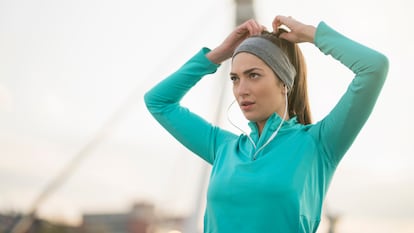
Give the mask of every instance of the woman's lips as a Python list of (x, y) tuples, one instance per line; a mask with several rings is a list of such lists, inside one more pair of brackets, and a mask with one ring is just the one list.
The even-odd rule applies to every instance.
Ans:
[(252, 109), (254, 105), (254, 102), (248, 101), (242, 101), (240, 104), (240, 108), (244, 111), (248, 111)]

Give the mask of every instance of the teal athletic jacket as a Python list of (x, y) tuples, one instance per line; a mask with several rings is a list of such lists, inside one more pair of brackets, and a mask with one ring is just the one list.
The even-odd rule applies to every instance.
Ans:
[[(284, 123), (277, 136), (252, 159), (256, 149), (246, 135), (237, 135), (213, 125), (180, 105), (180, 100), (201, 78), (216, 71), (218, 66), (207, 59), (205, 55), (210, 49), (203, 48), (177, 71), (158, 84), (145, 94), (145, 101), (148, 109), (158, 122), (181, 143), (212, 166), (207, 194), (207, 201), (204, 219), (204, 233), (211, 233), (303, 233), (316, 232), (321, 218), (322, 205), (335, 169), (370, 115), (384, 83), (388, 70), (388, 60), (384, 55), (351, 40), (332, 29), (325, 22), (320, 22), (316, 29), (315, 44), (325, 55), (330, 55), (352, 70), (355, 75), (346, 92), (327, 116), (315, 124), (301, 125), (294, 116)], [(268, 119), (260, 138), (256, 126), (253, 122), (249, 123), (251, 130), (250, 136), (259, 149), (279, 126), (282, 118), (275, 113)]]

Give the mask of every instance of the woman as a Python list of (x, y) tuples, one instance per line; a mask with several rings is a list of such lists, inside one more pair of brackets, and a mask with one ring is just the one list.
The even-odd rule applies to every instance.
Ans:
[[(388, 61), (385, 56), (345, 37), (322, 22), (316, 27), (304, 24), (290, 17), (276, 16), (272, 25), (274, 33), (266, 33), (264, 27), (252, 19), (240, 25), (215, 49), (203, 48), (177, 71), (150, 90), (145, 96), (147, 107), (152, 114), (177, 140), (203, 159), (212, 165), (204, 221), (204, 233), (217, 232), (221, 233), (234, 232), (278, 232), (283, 233), (296, 232), (316, 232), (321, 218), (322, 204), (335, 169), (368, 118), (373, 108), (385, 80), (388, 69)], [(251, 131), (250, 135), (236, 135), (211, 124), (180, 105), (179, 101), (201, 78), (216, 71), (220, 63), (231, 58), (232, 63), (230, 78), (233, 83), (234, 96), (249, 124)], [(338, 60), (354, 72), (355, 76), (345, 93), (329, 114), (317, 123), (311, 124), (306, 85), (306, 72), (304, 60), (296, 43), (311, 42), (324, 53)], [(289, 30), (280, 32), (281, 26), (286, 26)]]

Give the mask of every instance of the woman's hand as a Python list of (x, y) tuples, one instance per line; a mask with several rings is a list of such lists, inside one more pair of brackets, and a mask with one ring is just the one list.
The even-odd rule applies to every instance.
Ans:
[(206, 55), (208, 59), (214, 63), (219, 64), (226, 60), (232, 56), (234, 51), (241, 42), (247, 38), (253, 35), (258, 35), (262, 33), (266, 28), (262, 25), (261, 25), (253, 19), (249, 19), (251, 20), (246, 21), (240, 25), (229, 35), (227, 37), (220, 45), (211, 51)]
[(314, 43), (314, 38), (316, 30), (315, 26), (310, 25), (306, 25), (296, 20), (291, 17), (282, 16), (278, 15), (279, 16), (276, 16), (272, 24), (273, 30), (274, 32), (278, 32), (280, 26), (286, 26), (290, 31), (286, 32), (282, 32), (279, 36), (281, 38), (289, 41), (293, 43), (297, 43), (306, 42)]

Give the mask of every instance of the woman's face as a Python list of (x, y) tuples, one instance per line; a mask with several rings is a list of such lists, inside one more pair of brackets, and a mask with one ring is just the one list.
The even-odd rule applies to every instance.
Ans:
[(230, 76), (233, 83), (233, 93), (245, 117), (250, 121), (256, 122), (258, 124), (260, 132), (263, 128), (266, 121), (272, 113), (276, 112), (279, 116), (283, 116), (285, 109), (285, 89), (283, 84), (273, 71), (258, 57), (249, 53), (243, 52), (238, 54), (233, 58)]

